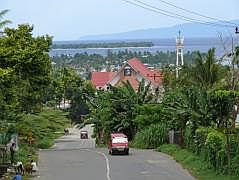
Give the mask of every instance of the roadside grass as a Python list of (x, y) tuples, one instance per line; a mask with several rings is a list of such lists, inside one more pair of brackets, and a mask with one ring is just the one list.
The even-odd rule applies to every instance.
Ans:
[(194, 154), (190, 152), (185, 149), (180, 148), (178, 145), (166, 144), (157, 148), (158, 151), (165, 153), (171, 156), (186, 169), (195, 177), (199, 180), (238, 180), (239, 178), (238, 176), (221, 175), (220, 172), (216, 172), (214, 169), (210, 168), (210, 166), (207, 162), (203, 160), (199, 157)]
[[(23, 115), (16, 125), (16, 129), (18, 133), (19, 137), (19, 149), (15, 156), (15, 161), (22, 161), (24, 165), (28, 163), (33, 159), (34, 161), (38, 162), (38, 149), (46, 149), (51, 147), (54, 143), (55, 139), (56, 139), (64, 134), (64, 128), (70, 126), (70, 122), (68, 118), (68, 113), (58, 110), (47, 109), (42, 112), (38, 114), (27, 114)], [(29, 145), (27, 140), (30, 133), (33, 139), (33, 144)], [(27, 180), (31, 178), (30, 176), (24, 175), (22, 180)], [(11, 179), (15, 174), (10, 174), (6, 180)]]
[(96, 147), (99, 148), (107, 148), (107, 145), (105, 144), (96, 144)]

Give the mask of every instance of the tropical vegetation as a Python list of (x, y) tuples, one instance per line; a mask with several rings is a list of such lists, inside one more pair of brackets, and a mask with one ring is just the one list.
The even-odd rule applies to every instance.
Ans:
[[(62, 132), (63, 128), (69, 124), (68, 118), (74, 123), (93, 123), (97, 142), (107, 142), (110, 132), (124, 132), (135, 147), (142, 148), (156, 148), (168, 142), (168, 132), (172, 130), (180, 133), (179, 144), (183, 149), (183, 158), (190, 153), (189, 161), (198, 160), (200, 164), (206, 164), (210, 172), (216, 172), (220, 174), (239, 176), (239, 166), (238, 162), (239, 156), (239, 130), (235, 122), (239, 109), (239, 72), (238, 68), (239, 62), (239, 50), (237, 46), (231, 56), (231, 63), (223, 66), (215, 56), (215, 50), (211, 49), (205, 54), (199, 52), (185, 53), (186, 66), (180, 67), (179, 78), (175, 78), (175, 67), (170, 65), (174, 62), (176, 52), (158, 52), (154, 55), (147, 52), (137, 52), (123, 51), (116, 53), (109, 51), (106, 57), (99, 55), (77, 54), (73, 56), (50, 57), (49, 53), (52, 43), (52, 37), (47, 35), (35, 37), (32, 35), (33, 27), (25, 24), (14, 28), (5, 28), (0, 37), (0, 139), (2, 144), (7, 145), (13, 133), (18, 133), (20, 141), (20, 148), (17, 158), (24, 161), (29, 154), (36, 156), (36, 148), (49, 148), (52, 144), (57, 132)], [(107, 91), (97, 90), (92, 86), (91, 82), (81, 77), (75, 69), (82, 68), (89, 72), (92, 67), (99, 70), (105, 65), (121, 64), (126, 60), (134, 56), (142, 58), (143, 62), (157, 66), (158, 63), (163, 63), (162, 69), (163, 73), (163, 88), (151, 89), (149, 84), (142, 80), (137, 91), (133, 89), (129, 82), (124, 82), (121, 87), (109, 87)], [(168, 147), (164, 145), (159, 149), (176, 156), (182, 152), (178, 147)], [(0, 29), (9, 22), (1, 19), (7, 10), (0, 13)], [(30, 147), (26, 139), (30, 136), (35, 140)]]
[[(133, 146), (141, 148), (155, 148), (163, 144), (168, 142), (168, 134), (169, 130), (179, 131), (181, 135), (180, 145), (193, 153), (208, 164), (210, 168), (219, 173), (238, 175), (238, 162), (239, 146), (238, 142), (239, 136), (239, 132), (235, 124), (236, 115), (238, 114), (238, 69), (231, 66), (224, 66), (219, 63), (215, 56), (215, 50), (211, 48), (205, 56), (198, 52), (194, 64), (190, 64), (186, 65), (180, 69), (180, 76), (175, 79), (175, 68), (164, 68), (164, 94), (150, 91), (148, 87), (144, 85), (144, 81), (141, 82), (139, 89), (135, 92), (127, 81), (122, 87), (110, 87), (108, 91), (97, 91), (97, 94), (91, 99), (89, 121), (95, 123), (96, 138), (106, 140), (110, 132), (115, 131), (121, 131), (128, 135), (129, 139), (133, 141)], [(237, 66), (238, 52), (236, 47), (234, 56), (232, 58), (234, 66)]]

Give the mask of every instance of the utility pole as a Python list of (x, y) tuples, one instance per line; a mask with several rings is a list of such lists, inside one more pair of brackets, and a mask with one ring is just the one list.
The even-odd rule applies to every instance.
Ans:
[(179, 66), (183, 66), (184, 65), (183, 56), (184, 40), (183, 36), (182, 38), (181, 35), (181, 31), (177, 32), (179, 33), (177, 38), (176, 39), (176, 57), (177, 55), (176, 60), (176, 78), (178, 78), (179, 74), (179, 68), (180, 70)]

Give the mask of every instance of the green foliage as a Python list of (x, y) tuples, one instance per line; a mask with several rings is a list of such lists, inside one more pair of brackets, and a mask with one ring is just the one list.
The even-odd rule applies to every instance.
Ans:
[(211, 93), (211, 97), (213, 105), (214, 111), (214, 116), (216, 116), (215, 122), (218, 128), (227, 128), (231, 126), (229, 119), (232, 118), (232, 114), (234, 109), (234, 105), (237, 103), (238, 99), (238, 93), (234, 91), (220, 90), (219, 90)]
[[(196, 130), (195, 135), (192, 140), (196, 142), (194, 149), (194, 151), (198, 154), (200, 154), (204, 152), (205, 148), (205, 146), (207, 138), (209, 131), (209, 129), (204, 127), (201, 127)], [(204, 155), (205, 157), (205, 154)]]
[(204, 148), (206, 149), (205, 156), (206, 154), (206, 159), (216, 170), (223, 169), (226, 163), (225, 158), (225, 138), (224, 134), (221, 133), (217, 131), (214, 130), (208, 133)]
[(92, 99), (88, 99), (90, 106), (91, 113), (89, 116), (90, 121), (96, 124), (96, 130), (99, 137), (99, 132), (103, 132), (106, 140), (111, 132), (122, 132), (126, 134), (131, 141), (137, 130), (137, 122), (134, 119), (137, 113), (135, 113), (140, 106), (146, 103), (155, 101), (151, 98), (152, 94), (149, 90), (149, 85), (145, 86), (143, 79), (140, 84), (137, 92), (135, 92), (129, 82), (124, 82), (122, 87), (114, 87), (110, 86), (108, 91), (98, 91), (96, 96)]
[[(0, 29), (1, 29), (8, 24), (12, 22), (9, 20), (2, 20), (4, 15), (10, 10), (5, 9), (5, 10), (0, 11)], [(0, 31), (0, 33), (1, 33), (1, 32)]]
[(3, 69), (4, 68), (0, 68), (0, 113), (0, 128), (6, 128), (7, 124), (10, 123), (14, 122), (17, 118), (16, 112), (17, 112), (19, 108), (19, 104), (17, 95), (17, 91), (15, 87), (14, 88), (14, 83), (16, 83), (16, 77), (13, 72), (13, 69), (9, 68)]
[[(64, 64), (70, 67), (76, 67), (82, 71), (90, 72), (90, 67), (94, 67), (97, 71), (101, 71), (103, 67), (104, 68), (105, 68), (105, 64), (107, 64), (107, 66), (114, 65), (118, 65), (116, 64), (122, 65), (125, 60), (135, 57), (137, 57), (141, 59), (143, 63), (146, 63), (152, 65), (152, 66), (161, 68), (175, 63), (176, 56), (176, 52), (165, 52), (159, 51), (154, 54), (152, 54), (149, 52), (136, 52), (130, 51), (126, 49), (125, 51), (119, 51), (114, 53), (110, 50), (108, 51), (106, 56), (101, 55), (97, 54), (89, 54), (85, 53), (79, 54), (78, 53), (73, 56), (69, 56), (65, 55), (57, 56), (52, 57), (52, 61), (56, 63), (56, 66), (60, 66)], [(195, 60), (197, 57), (197, 52), (188, 52), (184, 54), (184, 62), (187, 64), (194, 64)], [(203, 58), (206, 54), (202, 54)]]
[(167, 139), (168, 131), (167, 126), (163, 123), (159, 123), (157, 124), (153, 124), (148, 127), (136, 133), (133, 144), (134, 147), (139, 148), (155, 148), (162, 144), (166, 143)]
[(36, 150), (34, 147), (30, 147), (26, 144), (21, 144), (21, 145), (17, 152), (16, 153), (16, 161), (20, 161), (24, 163), (23, 164), (29, 163), (31, 159), (35, 160), (36, 162), (38, 158)]
[(146, 127), (152, 125), (150, 124), (155, 124), (161, 122), (162, 120), (161, 116), (162, 110), (161, 111), (162, 106), (159, 104), (145, 104), (141, 105), (137, 105), (135, 108), (134, 113), (136, 114), (135, 117), (134, 122), (136, 125), (138, 130), (140, 130), (146, 128)]
[(191, 130), (193, 129), (189, 127), (186, 129), (185, 136), (185, 142), (187, 149), (192, 151), (193, 152), (208, 163), (212, 169), (216, 170), (219, 173), (226, 174), (230, 173), (235, 175), (239, 175), (237, 170), (236, 169), (238, 166), (237, 157), (238, 159), (239, 146), (238, 144), (239, 134), (234, 134), (228, 135), (229, 137), (229, 144), (231, 157), (232, 159), (229, 166), (226, 140), (226, 135), (221, 131), (223, 130), (218, 130), (208, 127), (201, 127), (199, 128), (195, 131)]
[(6, 145), (8, 142), (9, 144), (9, 142), (11, 138), (10, 134), (8, 133), (1, 133), (0, 136), (0, 144), (2, 144)]
[(46, 92), (46, 89), (50, 82), (50, 76), (51, 65), (49, 56), (47, 52), (49, 51), (49, 47), (51, 44), (51, 39), (49, 36), (35, 37), (32, 36), (33, 27), (26, 25), (19, 25), (17, 29), (11, 28), (7, 28), (4, 30), (4, 34), (0, 39), (0, 68), (5, 69), (10, 69), (12, 73), (15, 77), (15, 81), (12, 80), (11, 84), (13, 85), (11, 94), (12, 94), (18, 98), (18, 103), (21, 111), (28, 112), (39, 112), (42, 108), (43, 98)]
[(220, 78), (219, 71), (219, 66), (220, 65), (216, 64), (215, 51), (215, 49), (210, 49), (207, 54), (205, 58), (202, 57), (200, 53), (198, 53), (198, 59), (197, 57), (195, 66), (190, 74), (192, 75), (191, 78), (202, 88), (208, 90), (212, 88), (219, 79)]
[(210, 102), (210, 98), (209, 96), (205, 91), (193, 86), (189, 86), (191, 87), (179, 88), (166, 93), (165, 94), (162, 101), (162, 111), (161, 115), (162, 119), (163, 119), (168, 122), (170, 128), (178, 130), (181, 129), (185, 130), (184, 129), (186, 128), (186, 124), (190, 124), (195, 128), (201, 125), (202, 126), (207, 126), (211, 124), (212, 120), (212, 114), (209, 112), (212, 110), (212, 106)]
[[(95, 93), (95, 89), (90, 81), (85, 81), (78, 75), (74, 69), (68, 68), (64, 66), (63, 66), (59, 68), (55, 67), (53, 70), (52, 75), (52, 82), (50, 86), (48, 88), (48, 95), (46, 98), (47, 101), (52, 103), (48, 103), (48, 105), (53, 105), (53, 107), (59, 107), (63, 101), (63, 103), (67, 103), (66, 102), (70, 103), (70, 107), (66, 110), (70, 112), (70, 117), (73, 123), (82, 123), (82, 117), (89, 113), (89, 108), (87, 104), (87, 101), (92, 97), (94, 97)], [(53, 103), (53, 100), (55, 100), (55, 103)]]
[(237, 180), (238, 178), (238, 176), (230, 176), (222, 175), (219, 173), (214, 171), (214, 169), (210, 168), (211, 166), (208, 162), (204, 160), (200, 157), (190, 152), (185, 149), (181, 149), (179, 146), (175, 145), (163, 145), (158, 148), (158, 150), (161, 152), (166, 153), (172, 156), (178, 162), (183, 165), (183, 167), (190, 171), (194, 177), (195, 177), (199, 180)]
[(40, 140), (37, 146), (38, 148), (43, 149), (47, 149), (53, 146), (54, 142), (54, 141), (53, 137), (52, 139), (44, 139)]
[(58, 132), (63, 132), (64, 128), (69, 124), (69, 120), (67, 118), (68, 114), (61, 111), (46, 110), (36, 115), (29, 114), (25, 115), (18, 121), (17, 126), (17, 130), (19, 134), (20, 138), (21, 136), (24, 143), (25, 142), (30, 133), (34, 139), (34, 145), (40, 148), (48, 148), (52, 145), (54, 140), (57, 136), (55, 133)]

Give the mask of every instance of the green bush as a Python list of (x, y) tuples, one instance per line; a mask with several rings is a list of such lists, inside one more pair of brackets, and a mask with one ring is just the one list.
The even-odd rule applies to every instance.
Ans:
[[(35, 160), (37, 158), (36, 153), (38, 148), (44, 149), (52, 146), (54, 142), (54, 139), (61, 135), (59, 132), (64, 132), (65, 127), (70, 125), (70, 122), (68, 118), (67, 119), (68, 114), (64, 112), (57, 110), (51, 110), (49, 109), (37, 114), (29, 114), (23, 115), (21, 119), (17, 122), (16, 128), (19, 136), (19, 150), (17, 153), (17, 157), (16, 155), (17, 160), (20, 160), (24, 162), (28, 160), (29, 161), (28, 155), (29, 156), (36, 156)], [(29, 147), (27, 140), (27, 139), (30, 133), (31, 134), (33, 139), (33, 144)]]
[(212, 130), (212, 131), (208, 133), (207, 138), (205, 144), (205, 146), (207, 150), (206, 156), (205, 156), (207, 161), (216, 169), (223, 169), (225, 165), (225, 137), (222, 133), (215, 130)]
[(40, 140), (38, 144), (37, 145), (38, 148), (43, 149), (47, 149), (53, 146), (54, 142), (54, 139), (49, 139), (48, 138)]
[(195, 133), (195, 137), (194, 139), (195, 145), (194, 152), (197, 154), (204, 154), (205, 150), (205, 144), (207, 137), (208, 133), (210, 130), (210, 129), (203, 127), (201, 127), (197, 129)]
[(23, 164), (29, 163), (29, 162), (31, 159), (36, 160), (37, 160), (37, 154), (35, 148), (27, 145), (25, 144), (21, 144), (21, 145), (17, 152), (16, 153), (16, 161), (20, 161), (24, 163)]
[(223, 129), (216, 129), (204, 127), (201, 127), (196, 130), (194, 135), (191, 128), (187, 127), (184, 135), (185, 137), (185, 144), (187, 149), (196, 154), (200, 156), (203, 160), (207, 161), (211, 168), (212, 168), (218, 172), (218, 173), (227, 174), (229, 173), (235, 175), (239, 175), (239, 165), (238, 161), (239, 157), (238, 158), (239, 150), (239, 134), (230, 134), (228, 135), (229, 143), (229, 147), (230, 147), (229, 151), (231, 159), (230, 164), (229, 163), (227, 155), (226, 144), (226, 137), (224, 133)]
[(165, 124), (161, 123), (159, 124), (151, 125), (148, 127), (144, 129), (136, 134), (133, 142), (133, 146), (137, 148), (144, 148), (148, 149), (151, 148), (155, 148), (159, 146), (160, 145), (164, 144), (167, 140), (167, 136), (168, 132), (167, 127)]
[(49, 138), (54, 138), (54, 133), (58, 131), (63, 133), (64, 128), (70, 123), (68, 119), (67, 118), (67, 114), (61, 111), (53, 110), (47, 110), (36, 115), (30, 114), (23, 116), (23, 117), (17, 124), (17, 129), (19, 136), (20, 136), (26, 139), (29, 135), (31, 133), (36, 143), (42, 139)]
[(186, 148), (192, 151), (195, 151), (195, 144), (194, 139), (195, 133), (192, 128), (191, 126), (190, 126), (186, 128), (184, 134), (184, 141)]
[(239, 177), (239, 154), (235, 155), (237, 156), (234, 156), (231, 162), (231, 173), (234, 174), (238, 175)]
[[(195, 153), (190, 152), (186, 149), (181, 149), (178, 145), (166, 144), (168, 145), (163, 145), (156, 149), (159, 151), (170, 155), (178, 162), (184, 166), (184, 168), (188, 169), (198, 180), (237, 180), (239, 179), (237, 176), (233, 176), (223, 175), (215, 171), (214, 169), (210, 168), (211, 167), (210, 163), (206, 161), (199, 156), (194, 154)], [(238, 168), (234, 170), (237, 171), (238, 173)], [(237, 159), (237, 165), (238, 163), (238, 159)], [(236, 172), (235, 173), (232, 174), (236, 174)]]

